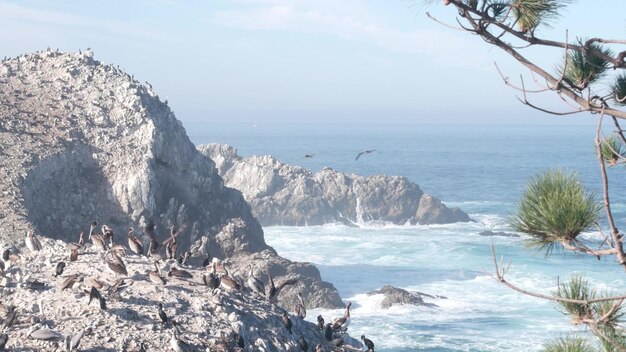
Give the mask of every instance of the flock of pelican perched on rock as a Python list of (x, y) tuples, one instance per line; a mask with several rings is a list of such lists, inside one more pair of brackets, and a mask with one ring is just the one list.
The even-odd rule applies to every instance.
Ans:
[[(107, 312), (107, 299), (114, 299), (116, 303), (123, 300), (120, 294), (140, 280), (151, 283), (157, 291), (168, 284), (168, 280), (179, 280), (195, 286), (206, 285), (212, 298), (220, 304), (224, 301), (223, 293), (234, 293), (241, 295), (250, 295), (266, 302), (270, 305), (275, 305), (276, 299), (283, 288), (297, 283), (298, 279), (287, 279), (276, 285), (272, 276), (267, 272), (269, 279), (266, 284), (254, 275), (254, 267), (251, 263), (244, 281), (228, 272), (227, 261), (207, 257), (201, 268), (188, 266), (189, 252), (178, 253), (177, 230), (171, 226), (169, 236), (162, 242), (158, 242), (154, 224), (149, 224), (143, 228), (148, 247), (144, 251), (144, 241), (135, 236), (134, 229), (129, 227), (127, 235), (128, 247), (115, 242), (115, 233), (107, 224), (100, 227), (101, 231), (97, 232), (98, 225), (95, 221), (90, 224), (88, 238), (89, 243), (85, 243), (84, 232), (80, 232), (78, 242), (67, 243), (66, 247), (69, 252), (68, 261), (60, 260), (49, 265), (54, 267), (54, 273), (50, 275), (61, 292), (79, 287), (77, 298), (88, 296), (87, 307), (94, 301), (101, 311)], [(96, 326), (87, 326), (68, 334), (63, 334), (49, 327), (51, 323), (43, 313), (44, 304), (41, 299), (37, 302), (39, 315), (22, 316), (16, 307), (10, 304), (5, 305), (6, 299), (4, 292), (0, 307), (0, 316), (2, 320), (2, 333), (0, 337), (0, 351), (4, 351), (16, 321), (26, 319), (27, 328), (24, 336), (29, 339), (55, 342), (51, 350), (77, 351), (84, 337), (94, 333)], [(50, 284), (40, 279), (30, 279), (22, 273), (29, 268), (16, 247), (6, 246), (3, 250), (0, 265), (1, 288), (14, 286), (37, 290), (46, 290)], [(347, 303), (343, 316), (325, 324), (322, 315), (317, 317), (320, 341), (327, 340), (325, 344), (319, 343), (312, 349), (303, 334), (293, 339), (302, 351), (324, 351), (324, 346), (336, 349), (355, 349), (350, 345), (344, 345), (344, 335), (351, 321), (350, 312), (351, 303)], [(163, 304), (159, 301), (154, 312), (160, 320), (162, 329), (171, 329), (168, 348), (174, 351), (198, 351), (206, 349), (191, 344), (181, 337), (181, 322), (167, 313)], [(220, 336), (206, 351), (266, 350), (246, 345), (242, 330), (231, 333), (220, 332)], [(111, 282), (98, 277), (83, 275), (79, 272), (63, 275), (67, 268), (71, 268), (83, 256), (93, 256), (96, 261), (101, 258), (100, 272), (108, 270), (114, 278)], [(304, 297), (298, 292), (299, 303), (295, 307), (293, 316), (283, 308), (280, 319), (288, 335), (294, 334), (293, 318), (303, 321), (307, 314)], [(149, 258), (145, 275), (130, 275), (125, 261), (132, 261), (134, 256), (146, 263), (145, 257)], [(35, 255), (44, 247), (33, 231), (28, 231), (24, 243), (31, 253), (24, 256)], [(167, 346), (161, 345), (155, 346), (138, 335), (134, 351), (167, 350)], [(361, 335), (361, 339), (368, 351), (374, 351), (374, 343)], [(200, 281), (193, 273), (202, 272)], [(125, 351), (133, 351), (124, 347)]]

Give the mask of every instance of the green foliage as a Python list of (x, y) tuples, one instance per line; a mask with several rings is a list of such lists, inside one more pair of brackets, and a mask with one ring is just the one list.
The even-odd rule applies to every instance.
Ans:
[(560, 338), (544, 346), (543, 352), (597, 352), (598, 350), (592, 346), (584, 339), (580, 338), (568, 337), (563, 337), (565, 338)]
[[(612, 56), (613, 54), (610, 49), (603, 48), (603, 46), (597, 43), (591, 43), (585, 52), (574, 50), (568, 52), (567, 60), (564, 77), (575, 89), (582, 90), (603, 77), (609, 66), (609, 62), (600, 57), (596, 53), (601, 53), (608, 56)], [(580, 40), (579, 45), (584, 45)]]
[(617, 78), (616, 78), (611, 88), (612, 90), (613, 96), (617, 103), (622, 105), (626, 105), (626, 74), (621, 73)]
[(626, 154), (626, 147), (620, 138), (619, 139), (616, 135), (612, 135), (607, 138), (601, 143), (601, 152), (602, 156), (606, 163), (612, 166), (616, 165), (619, 160), (623, 158)]
[(521, 199), (516, 212), (508, 219), (514, 230), (531, 235), (530, 245), (544, 249), (551, 250), (555, 244), (574, 241), (579, 234), (589, 229), (598, 219), (601, 204), (596, 201), (594, 194), (586, 191), (584, 187), (579, 181), (575, 173), (565, 173), (559, 170), (548, 170), (530, 180)]
[[(596, 293), (594, 289), (592, 289), (590, 283), (580, 275), (576, 275), (571, 278), (569, 282), (561, 283), (558, 288), (557, 292), (553, 294), (558, 297), (580, 300), (588, 300), (596, 297)], [(559, 303), (564, 310), (564, 313), (570, 315), (573, 323), (578, 324), (583, 320), (592, 318), (592, 308), (588, 305), (559, 301)]]
[(548, 25), (550, 20), (557, 18), (559, 15), (560, 10), (571, 2), (570, 0), (511, 0), (510, 3), (515, 22), (519, 30), (523, 32), (532, 32), (540, 25)]

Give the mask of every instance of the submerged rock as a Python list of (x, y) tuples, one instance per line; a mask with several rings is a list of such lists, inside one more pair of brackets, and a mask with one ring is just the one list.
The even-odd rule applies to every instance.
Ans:
[(480, 236), (495, 237), (493, 236), (500, 237), (520, 237), (520, 235), (511, 233), (504, 232), (500, 231), (496, 232), (488, 230), (486, 230), (479, 233)]
[(384, 285), (381, 289), (367, 293), (370, 295), (383, 294), (384, 298), (381, 303), (381, 308), (386, 309), (396, 305), (412, 305), (430, 307), (438, 307), (437, 304), (425, 302), (423, 297), (434, 298), (446, 298), (442, 296), (433, 296), (418, 292), (412, 292), (396, 287), (389, 285)]
[(301, 167), (285, 164), (269, 156), (255, 156), (245, 159), (238, 156), (235, 148), (226, 145), (209, 144), (197, 146), (200, 152), (215, 161), (218, 170), (227, 186), (240, 190), (252, 207), (252, 211), (263, 225), (316, 225), (330, 223), (356, 224), (371, 221), (383, 221), (398, 224), (438, 224), (471, 221), (470, 217), (458, 208), (448, 208), (438, 199), (433, 196), (423, 193), (419, 187), (404, 177), (396, 176), (370, 176), (366, 177), (338, 172), (329, 168), (325, 168), (316, 173)]
[(239, 191), (224, 186), (213, 161), (198, 152), (187, 136), (185, 130), (168, 105), (161, 101), (150, 85), (143, 85), (119, 68), (96, 61), (91, 52), (65, 53), (46, 51), (4, 60), (0, 63), (0, 222), (0, 242), (7, 244), (22, 243), (28, 227), (47, 237), (77, 242), (79, 231), (88, 231), (89, 224), (94, 220), (113, 228), (115, 242), (124, 242), (128, 226), (135, 226), (135, 234), (142, 238), (142, 228), (149, 223), (155, 223), (157, 240), (162, 241), (169, 237), (169, 226), (179, 229), (178, 251), (192, 249), (197, 258), (205, 257), (206, 253), (219, 258), (232, 258), (232, 271), (244, 271), (252, 260), (264, 261), (259, 266), (268, 269), (277, 280), (293, 277), (299, 279), (298, 285), (287, 287), (279, 298), (287, 304), (296, 303), (298, 290), (312, 306), (331, 308), (344, 306), (333, 284), (321, 281), (319, 271), (310, 264), (292, 262), (280, 257), (265, 242), (262, 229)]

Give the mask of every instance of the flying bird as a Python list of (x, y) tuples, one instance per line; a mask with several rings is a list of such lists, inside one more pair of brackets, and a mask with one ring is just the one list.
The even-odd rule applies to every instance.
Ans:
[(315, 154), (305, 154), (304, 157), (307, 158), (311, 158), (315, 156)]
[(369, 154), (373, 152), (378, 151), (374, 149), (372, 150), (366, 150), (358, 153), (355, 159), (356, 160), (358, 160), (361, 156), (365, 154)]

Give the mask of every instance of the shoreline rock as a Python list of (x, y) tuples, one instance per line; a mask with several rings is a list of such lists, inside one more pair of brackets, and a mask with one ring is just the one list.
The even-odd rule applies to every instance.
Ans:
[(369, 292), (368, 295), (374, 295), (381, 294), (385, 296), (381, 303), (381, 309), (388, 309), (396, 305), (409, 305), (422, 306), (432, 308), (439, 307), (435, 304), (424, 301), (423, 297), (442, 299), (447, 298), (442, 296), (435, 296), (426, 294), (419, 292), (412, 292), (396, 287), (389, 285), (384, 285), (381, 289)]
[(472, 221), (468, 215), (458, 208), (448, 208), (436, 197), (423, 193), (419, 187), (404, 177), (379, 175), (366, 177), (338, 172), (330, 168), (325, 168), (316, 173), (302, 167), (285, 164), (269, 156), (240, 157), (233, 146), (215, 144), (197, 145), (200, 152), (213, 160), (226, 185), (239, 190), (251, 206), (255, 216), (263, 226), (276, 225), (319, 225), (329, 223), (340, 223), (348, 225), (360, 224), (370, 221), (382, 221), (397, 224), (440, 224)]

